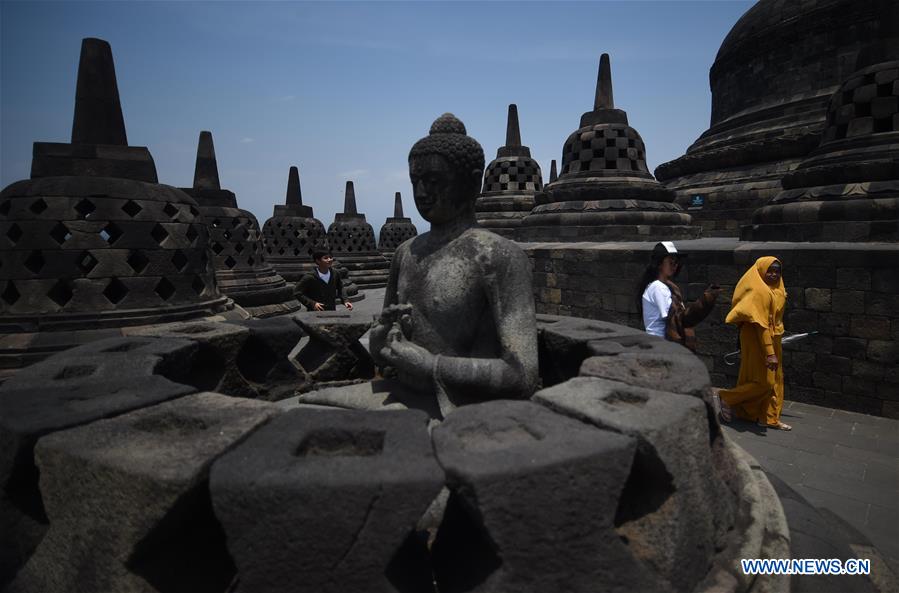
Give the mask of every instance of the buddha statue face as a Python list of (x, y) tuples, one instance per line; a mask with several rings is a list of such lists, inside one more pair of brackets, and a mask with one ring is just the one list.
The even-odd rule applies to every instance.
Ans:
[(447, 159), (437, 154), (416, 155), (410, 159), (410, 178), (413, 188), (414, 201), (419, 212), (425, 220), (433, 224), (443, 224), (458, 218), (471, 208), (477, 196), (477, 189), (480, 181), (481, 171), (467, 171), (452, 167)]

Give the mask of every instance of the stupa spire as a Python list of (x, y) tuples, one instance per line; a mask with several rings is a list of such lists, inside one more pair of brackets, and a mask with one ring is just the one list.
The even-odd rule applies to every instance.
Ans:
[(607, 109), (614, 109), (614, 105), (610, 61), (610, 56), (606, 53), (602, 53), (600, 60), (594, 106), (594, 110)]
[(285, 203), (288, 205), (303, 205), (302, 199), (300, 182), (298, 168), (295, 166), (291, 166), (289, 170), (289, 176)]
[(395, 192), (394, 218), (404, 218), (402, 201), (400, 192)]
[(551, 166), (549, 179), (549, 183), (556, 181), (558, 177), (557, 170), (557, 163), (554, 158), (551, 162)]
[(517, 147), (521, 146), (521, 139), (517, 106), (516, 104), (510, 104), (508, 107), (508, 111), (506, 137), (505, 145), (508, 147)]
[(346, 181), (345, 200), (343, 212), (345, 214), (357, 214), (356, 200), (354, 190), (354, 186), (352, 181)]
[(201, 131), (199, 136), (197, 152), (193, 185), (193, 189), (202, 189), (219, 190), (221, 189), (212, 135), (210, 131)]
[(111, 48), (108, 42), (94, 38), (84, 38), (82, 43), (76, 89), (75, 106), (71, 140), (71, 144), (100, 144), (128, 146)]

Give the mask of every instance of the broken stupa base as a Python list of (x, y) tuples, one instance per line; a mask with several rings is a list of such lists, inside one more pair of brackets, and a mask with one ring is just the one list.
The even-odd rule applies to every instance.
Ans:
[[(186, 588), (193, 591), (221, 591), (222, 583), (237, 582), (239, 591), (325, 591), (372, 590), (359, 583), (360, 574), (383, 591), (631, 591), (637, 587), (649, 591), (789, 591), (783, 577), (746, 578), (739, 569), (740, 557), (790, 558), (789, 533), (781, 504), (763, 471), (721, 432), (707, 403), (708, 377), (690, 352), (627, 327), (581, 319), (539, 316), (541, 368), (547, 369), (543, 388), (529, 401), (496, 401), (460, 407), (429, 433), (427, 416), (419, 411), (327, 411), (249, 401), (238, 383), (213, 379), (232, 367), (261, 381), (257, 351), (264, 346), (283, 353), (283, 336), (243, 324), (200, 322), (179, 324), (160, 337), (144, 335), (97, 342), (30, 367), (0, 388), (0, 439), (17, 444), (0, 466), (6, 490), (16, 495), (2, 501), (7, 516), (42, 508), (45, 536), (31, 534), (35, 546), (0, 581), (13, 579), (10, 591), (51, 593), (72, 590), (77, 567), (77, 585), (84, 590)], [(630, 367), (652, 369), (655, 384), (650, 389), (609, 375), (622, 355)], [(145, 379), (131, 386), (126, 399), (120, 398), (121, 358), (130, 356)], [(146, 460), (127, 464), (141, 479), (125, 481), (123, 450), (142, 450)], [(334, 538), (306, 538), (300, 534), (324, 523)], [(103, 539), (84, 540), (83, 525), (103, 525)], [(162, 543), (173, 538), (194, 543), (173, 550)], [(224, 395), (202, 393), (207, 385), (217, 385)], [(298, 531), (282, 529), (287, 515)]]

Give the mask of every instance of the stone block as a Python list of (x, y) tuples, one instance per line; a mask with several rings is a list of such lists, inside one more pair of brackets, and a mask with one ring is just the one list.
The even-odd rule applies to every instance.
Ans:
[(258, 394), (240, 372), (237, 363), (237, 359), (250, 334), (250, 329), (231, 323), (211, 321), (191, 321), (123, 329), (123, 333), (130, 336), (183, 339), (193, 340), (199, 344), (196, 362), (197, 366), (190, 378), (191, 384), (201, 391), (210, 391), (242, 397), (256, 397)]
[(616, 518), (634, 458), (636, 439), (594, 427), (553, 412), (532, 402), (495, 401), (456, 409), (433, 433), (434, 449), (445, 472), (451, 493), (445, 515), (432, 548), (437, 586), (441, 592), (475, 591), (534, 593), (550, 591), (605, 591), (660, 590), (663, 584), (638, 561), (615, 531)]
[(866, 268), (846, 267), (837, 268), (836, 275), (836, 287), (840, 289), (855, 290), (869, 290), (871, 287), (871, 270)]
[(831, 290), (823, 288), (805, 288), (805, 305), (807, 309), (826, 312), (831, 310)]
[(890, 294), (895, 294), (899, 293), (899, 274), (897, 274), (895, 268), (874, 269), (872, 276), (872, 290), (879, 292)]
[(544, 385), (551, 385), (568, 379), (577, 375), (582, 361), (589, 356), (588, 343), (595, 340), (616, 339), (620, 337), (641, 335), (646, 333), (639, 330), (607, 322), (560, 316), (538, 315), (537, 321), (538, 329), (538, 345), (540, 373)]
[(842, 377), (838, 374), (822, 372), (812, 372), (813, 384), (815, 387), (829, 391), (839, 392), (841, 390), (842, 382)]
[(801, 327), (792, 325), (789, 326), (791, 331), (818, 331), (824, 335), (837, 337), (840, 336), (848, 336), (850, 329), (851, 317), (844, 313), (831, 312), (818, 314), (818, 320), (817, 324), (805, 325)]
[(867, 345), (868, 341), (861, 338), (839, 337), (834, 339), (833, 354), (844, 357), (848, 357), (853, 359), (864, 360), (866, 356)]
[(852, 316), (850, 322), (850, 327), (849, 336), (854, 337), (868, 339), (873, 339), (888, 340), (890, 333), (889, 321), (887, 318), (868, 316)]
[(895, 294), (887, 294), (872, 292), (866, 293), (866, 300), (865, 313), (868, 315), (880, 316), (894, 318), (899, 318), (899, 293)]
[(870, 340), (867, 346), (867, 359), (873, 362), (880, 363), (886, 365), (893, 365), (899, 362), (899, 343), (892, 340)]
[(296, 409), (277, 417), (215, 463), (211, 471), (210, 486), (215, 512), (227, 533), (228, 548), (238, 568), (238, 591), (267, 592), (426, 591), (432, 588), (425, 544), (416, 536), (415, 527), (443, 486), (444, 478), (428, 439), (426, 414), (412, 410), (375, 412)]
[[(714, 553), (715, 542), (723, 540), (733, 520), (734, 505), (727, 486), (715, 465), (710, 444), (709, 422), (705, 406), (695, 398), (636, 387), (596, 378), (578, 377), (567, 382), (538, 392), (533, 396), (533, 400), (559, 412), (608, 430), (631, 436), (638, 442), (632, 473), (645, 472), (642, 492), (624, 492), (621, 502), (628, 501), (628, 506), (620, 510), (615, 529), (636, 555), (669, 583), (670, 590), (692, 590), (705, 572), (708, 558)], [(652, 497), (653, 502), (647, 505), (642, 497)]]
[(785, 326), (790, 328), (790, 331), (805, 332), (819, 330), (819, 314), (814, 311), (802, 309), (788, 309), (784, 315), (784, 320)]
[(847, 357), (827, 354), (817, 354), (815, 367), (818, 371), (840, 375), (847, 375), (851, 374), (852, 368), (852, 359)]
[(295, 323), (288, 322), (286, 317), (273, 317), (262, 319), (249, 319), (236, 323), (249, 329), (249, 336), (240, 349), (235, 360), (239, 372), (253, 387), (261, 399), (274, 401), (291, 395), (303, 378), (301, 374), (289, 359), (289, 354), (304, 335), (303, 330)]
[(710, 383), (708, 372), (704, 364), (692, 353), (682, 354), (625, 352), (614, 356), (591, 356), (582, 363), (579, 374), (588, 377), (598, 377), (641, 387), (702, 397)]
[(11, 585), (12, 591), (43, 593), (75, 591), (166, 591), (221, 592), (233, 580), (234, 570), (221, 528), (214, 518), (208, 488), (208, 472), (212, 461), (274, 415), (278, 409), (271, 404), (207, 393), (202, 393), (43, 437), (34, 451), (41, 475), (41, 488), (51, 526), (44, 540)]
[(313, 388), (317, 384), (350, 379), (371, 379), (374, 375), (374, 364), (369, 353), (359, 341), (372, 325), (370, 316), (360, 313), (345, 311), (328, 311), (324, 312), (304, 312), (293, 316), (294, 320), (306, 334), (295, 346), (289, 355), (291, 361), (305, 377), (304, 388)]
[(878, 363), (865, 361), (853, 361), (852, 373), (854, 377), (867, 380), (878, 381), (882, 379), (884, 375), (884, 366)]
[(195, 392), (195, 387), (175, 382), (183, 379), (192, 366), (197, 353), (197, 344), (186, 340), (162, 340), (147, 338), (113, 338), (95, 342), (63, 352), (20, 371), (0, 386), (0, 520), (8, 537), (0, 538), (0, 583), (7, 581), (32, 551), (43, 533), (47, 520), (38, 486), (38, 472), (33, 460), (33, 449), (37, 439), (50, 433), (120, 414)]
[(831, 297), (831, 310), (836, 313), (865, 314), (865, 292), (862, 290), (833, 290)]

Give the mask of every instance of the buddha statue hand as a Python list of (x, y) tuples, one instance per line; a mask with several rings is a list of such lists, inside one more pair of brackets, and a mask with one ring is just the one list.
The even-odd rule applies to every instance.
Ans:
[(401, 321), (393, 322), (392, 327), (388, 330), (383, 347), (379, 351), (381, 358), (399, 371), (402, 375), (414, 380), (415, 383), (422, 386), (430, 384), (433, 374), (436, 357), (426, 349), (408, 339), (404, 334)]

